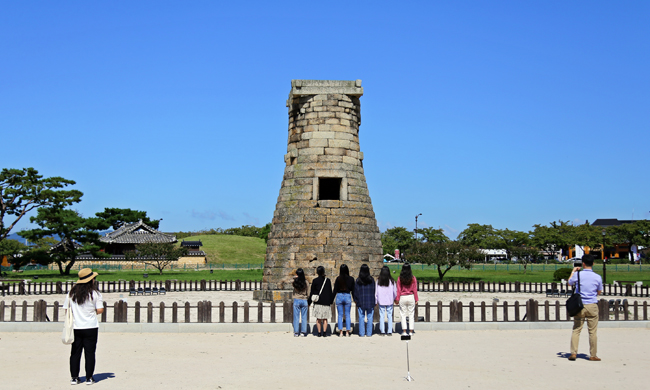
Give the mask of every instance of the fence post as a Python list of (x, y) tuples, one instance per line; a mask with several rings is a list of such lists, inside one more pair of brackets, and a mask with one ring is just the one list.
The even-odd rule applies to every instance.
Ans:
[(515, 316), (514, 320), (515, 322), (519, 322), (520, 320), (520, 311), (519, 302), (517, 301), (515, 301), (514, 306), (514, 316)]
[(135, 323), (139, 323), (141, 322), (140, 315), (141, 305), (139, 301), (136, 301), (135, 306)]
[(161, 302), (160, 304), (159, 321), (160, 323), (164, 323), (165, 321), (165, 306), (164, 302)]
[(152, 323), (153, 321), (153, 303), (151, 302), (150, 301), (147, 305), (147, 323)]
[(186, 323), (190, 323), (191, 321), (191, 314), (190, 312), (191, 308), (190, 303), (186, 301), (185, 305), (184, 306), (185, 309), (184, 314), (184, 322)]
[(104, 312), (101, 315), (101, 322), (105, 323), (106, 321), (107, 323), (107, 304), (105, 300), (103, 303)]
[(508, 314), (508, 305), (507, 301), (504, 301), (503, 304), (504, 322), (508, 322), (509, 321)]
[(232, 310), (232, 323), (237, 323), (238, 321), (237, 311), (238, 307), (238, 303), (235, 301), (233, 301)]
[(470, 322), (474, 322), (475, 320), (474, 313), (475, 305), (473, 301), (472, 300), (469, 304), (469, 320)]
[(58, 294), (62, 294), (63, 292), (62, 283), (61, 281), (57, 281), (56, 284), (56, 293)]
[(452, 300), (454, 301), (450, 301), (449, 306), (449, 322), (457, 322), (457, 300)]
[(172, 323), (178, 323), (178, 306), (177, 302), (173, 302), (172, 307)]
[(438, 301), (437, 304), (437, 322), (442, 322), (443, 320), (443, 305), (442, 301)]
[(427, 301), (425, 305), (425, 321), (427, 322), (431, 322), (430, 313), (431, 305), (429, 301)]
[(276, 321), (276, 306), (275, 302), (271, 302), (270, 308), (271, 310), (271, 323), (275, 323)]
[[(58, 302), (59, 301), (55, 301), (53, 306), (53, 315), (52, 322), (58, 322), (59, 317), (59, 313), (60, 305)], [(4, 319), (4, 310), (3, 310), (1, 314), (0, 315), (0, 321), (3, 321)], [(4, 301), (3, 303), (2, 301), (2, 309), (4, 309)]]
[(257, 311), (257, 321), (258, 323), (262, 323), (263, 321), (263, 304), (260, 300), (260, 302), (258, 302)]
[(120, 317), (121, 311), (119, 310), (119, 306), (121, 301), (116, 301), (115, 303), (114, 301), (113, 310), (114, 311), (113, 322), (116, 323), (121, 322), (121, 315)]
[(249, 323), (249, 303), (247, 300), (244, 304), (244, 323)]
[(221, 301), (219, 305), (219, 321), (220, 323), (224, 323), (225, 321), (225, 305), (223, 301)]

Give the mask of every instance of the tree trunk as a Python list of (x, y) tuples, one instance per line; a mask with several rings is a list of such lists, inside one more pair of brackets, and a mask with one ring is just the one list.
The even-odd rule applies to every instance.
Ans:
[(57, 266), (58, 264), (59, 271), (61, 275), (64, 275), (64, 271), (63, 270), (61, 261), (56, 261)]
[(65, 275), (70, 275), (70, 271), (74, 264), (76, 259), (74, 258), (73, 257), (65, 268)]

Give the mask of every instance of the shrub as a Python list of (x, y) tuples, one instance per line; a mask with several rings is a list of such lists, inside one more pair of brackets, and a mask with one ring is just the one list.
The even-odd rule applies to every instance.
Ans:
[(554, 272), (553, 276), (553, 280), (556, 281), (560, 281), (563, 279), (569, 279), (570, 276), (572, 271), (572, 268), (559, 268)]

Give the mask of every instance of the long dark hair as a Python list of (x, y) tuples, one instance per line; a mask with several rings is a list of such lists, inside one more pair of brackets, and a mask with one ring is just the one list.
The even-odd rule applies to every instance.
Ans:
[(395, 283), (395, 282), (392, 277), (390, 270), (388, 266), (383, 266), (381, 270), (378, 278), (378, 282), (379, 286), (383, 286), (385, 287), (390, 286), (390, 285)]
[(373, 278), (370, 274), (370, 270), (368, 265), (366, 264), (362, 264), (360, 268), (359, 275), (359, 276), (356, 281), (358, 284), (363, 285), (367, 285), (375, 282)]
[(402, 268), (401, 271), (399, 278), (401, 285), (406, 286), (410, 286), (413, 281), (413, 275), (411, 269), (411, 267), (409, 263), (405, 263)]
[(304, 272), (302, 268), (298, 268), (296, 271), (296, 275), (298, 275), (294, 278), (293, 285), (293, 286), (295, 290), (300, 292), (306, 290), (307, 285), (305, 276)]
[(339, 290), (346, 291), (347, 291), (347, 280), (349, 276), (349, 269), (347, 265), (343, 263), (340, 267), (340, 273), (338, 278), (337, 279), (338, 286)]
[(84, 304), (87, 300), (91, 299), (94, 291), (98, 292), (95, 279), (94, 279), (86, 283), (76, 283), (71, 289), (69, 293), (71, 300), (79, 305)]

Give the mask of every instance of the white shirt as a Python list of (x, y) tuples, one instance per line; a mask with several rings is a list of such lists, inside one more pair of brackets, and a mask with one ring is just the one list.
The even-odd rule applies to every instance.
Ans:
[(98, 321), (96, 311), (96, 309), (103, 309), (103, 299), (101, 293), (93, 290), (91, 299), (86, 300), (82, 305), (79, 305), (70, 299), (70, 294), (67, 295), (63, 305), (64, 310), (69, 308), (71, 304), (74, 320), (74, 329), (87, 329), (98, 328)]

